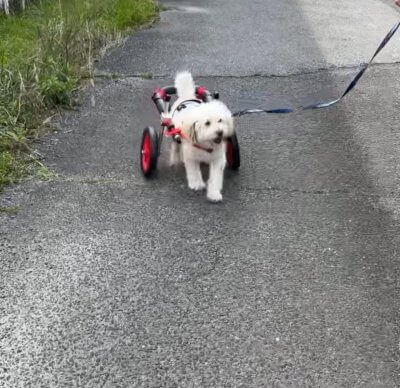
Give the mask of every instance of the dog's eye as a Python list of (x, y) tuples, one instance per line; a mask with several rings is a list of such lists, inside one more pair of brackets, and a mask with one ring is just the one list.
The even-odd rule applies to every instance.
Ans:
[(218, 123), (222, 123), (222, 119), (220, 119), (219, 118)]
[(210, 124), (210, 121), (206, 121), (205, 124), (206, 126), (210, 126), (211, 122)]

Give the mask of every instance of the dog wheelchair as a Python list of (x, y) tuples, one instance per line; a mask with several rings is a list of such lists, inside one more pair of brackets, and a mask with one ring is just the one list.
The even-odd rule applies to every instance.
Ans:
[[(163, 138), (165, 136), (171, 137), (173, 141), (179, 143), (187, 137), (179, 128), (175, 128), (170, 117), (171, 100), (176, 93), (176, 89), (173, 85), (161, 88), (157, 88), (152, 95), (152, 99), (161, 117), (161, 127), (158, 132), (152, 127), (148, 126), (143, 130), (140, 153), (140, 164), (143, 175), (148, 178), (153, 175), (157, 168), (158, 157), (160, 155)], [(236, 134), (226, 139), (226, 158), (228, 169), (237, 170), (240, 166), (240, 155), (239, 146)], [(202, 86), (196, 86), (196, 98), (201, 102), (209, 102), (220, 97), (217, 92), (211, 93)], [(192, 143), (194, 147), (203, 149), (200, 145)], [(206, 148), (204, 152), (209, 152)]]

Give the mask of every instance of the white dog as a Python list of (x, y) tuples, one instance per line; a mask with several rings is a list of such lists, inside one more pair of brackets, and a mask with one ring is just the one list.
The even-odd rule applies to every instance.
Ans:
[(170, 158), (170, 164), (174, 165), (182, 161), (185, 166), (189, 188), (196, 190), (203, 190), (206, 186), (201, 173), (200, 166), (201, 162), (209, 164), (210, 168), (207, 186), (207, 198), (214, 203), (222, 200), (223, 175), (226, 163), (226, 139), (234, 134), (234, 128), (232, 115), (228, 108), (221, 102), (217, 100), (205, 103), (199, 100), (196, 96), (195, 86), (192, 76), (189, 72), (180, 72), (175, 79), (178, 98), (171, 108), (171, 116), (174, 126), (181, 129), (184, 135), (181, 143), (172, 142)]

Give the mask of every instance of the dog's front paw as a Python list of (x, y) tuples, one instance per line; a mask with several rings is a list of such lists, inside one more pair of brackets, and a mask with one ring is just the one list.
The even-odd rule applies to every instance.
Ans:
[(171, 154), (169, 161), (169, 165), (170, 167), (174, 167), (178, 166), (181, 161), (178, 155), (174, 154)]
[(206, 185), (204, 182), (192, 182), (190, 183), (189, 184), (189, 188), (192, 190), (196, 191), (200, 191), (205, 189)]
[(216, 202), (221, 202), (223, 197), (222, 196), (221, 192), (215, 191), (207, 192), (207, 199), (211, 202), (218, 203)]

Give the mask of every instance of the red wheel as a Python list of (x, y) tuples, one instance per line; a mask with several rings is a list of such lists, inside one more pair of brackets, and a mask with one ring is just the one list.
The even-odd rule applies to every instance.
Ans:
[(141, 161), (141, 169), (145, 177), (150, 177), (154, 172), (156, 170), (159, 150), (158, 147), (158, 136), (154, 128), (150, 127), (146, 127), (143, 132), (141, 146), (140, 163)]
[(235, 170), (237, 170), (240, 166), (240, 153), (239, 146), (236, 134), (233, 135), (233, 136), (227, 139), (226, 148), (226, 155), (227, 165), (230, 169)]

